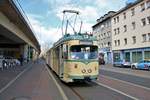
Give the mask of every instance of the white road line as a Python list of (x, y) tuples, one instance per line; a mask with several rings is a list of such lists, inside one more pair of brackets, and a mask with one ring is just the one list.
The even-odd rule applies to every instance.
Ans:
[(25, 69), (12, 80), (5, 86), (0, 90), (0, 94), (4, 91), (17, 80), (20, 76), (30, 68), (31, 68), (31, 66)]
[(57, 87), (60, 92), (60, 93), (62, 96), (64, 100), (69, 100), (62, 89), (60, 85), (59, 85), (54, 77), (47, 67), (46, 64), (45, 66), (47, 70), (49, 75), (51, 76)]
[(103, 75), (99, 75), (113, 80), (119, 81), (123, 83), (124, 83), (138, 87), (145, 89), (150, 91), (150, 88), (146, 87), (136, 84), (125, 81), (111, 77)]
[(97, 83), (99, 85), (109, 89), (121, 94), (130, 98), (134, 100), (139, 100), (139, 99), (130, 95), (118, 90), (113, 88), (109, 86), (95, 81), (95, 83)]

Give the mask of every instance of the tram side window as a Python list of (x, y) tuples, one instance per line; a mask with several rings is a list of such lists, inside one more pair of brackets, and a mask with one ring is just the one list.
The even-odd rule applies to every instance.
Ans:
[(63, 48), (63, 57), (64, 59), (68, 59), (68, 45), (65, 45), (64, 43)]

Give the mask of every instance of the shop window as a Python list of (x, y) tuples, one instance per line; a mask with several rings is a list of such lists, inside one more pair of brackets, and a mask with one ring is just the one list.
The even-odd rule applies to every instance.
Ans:
[(142, 60), (142, 52), (140, 51), (136, 51), (138, 52), (132, 52), (132, 61), (133, 63), (138, 62), (141, 60)]
[(144, 59), (150, 59), (150, 51), (145, 51), (144, 54)]
[(130, 62), (130, 52), (125, 52), (125, 61)]
[(114, 53), (113, 56), (114, 62), (116, 62), (120, 60), (120, 53)]

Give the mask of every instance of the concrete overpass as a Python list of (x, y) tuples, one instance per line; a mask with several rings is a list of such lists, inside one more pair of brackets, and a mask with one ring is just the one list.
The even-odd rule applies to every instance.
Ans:
[(16, 3), (12, 0), (0, 0), (0, 50), (4, 51), (6, 50), (10, 51), (9, 50), (15, 51), (15, 53), (19, 52), (19, 54), (18, 56), (22, 54), (26, 56), (25, 51), (27, 52), (29, 52), (24, 49), (27, 49), (32, 48), (32, 52), (33, 50), (37, 53), (40, 53), (40, 46), (36, 38), (30, 25), (26, 19), (26, 17), (16, 5)]

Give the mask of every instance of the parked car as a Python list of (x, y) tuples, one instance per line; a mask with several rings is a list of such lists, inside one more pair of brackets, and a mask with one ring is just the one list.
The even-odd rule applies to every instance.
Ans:
[(119, 61), (115, 61), (113, 64), (114, 66), (121, 67), (131, 67), (131, 63), (127, 61), (123, 60), (118, 60)]
[(146, 59), (148, 60), (142, 60), (137, 63), (135, 63), (131, 64), (131, 68), (134, 69), (145, 69), (150, 70), (150, 59)]

